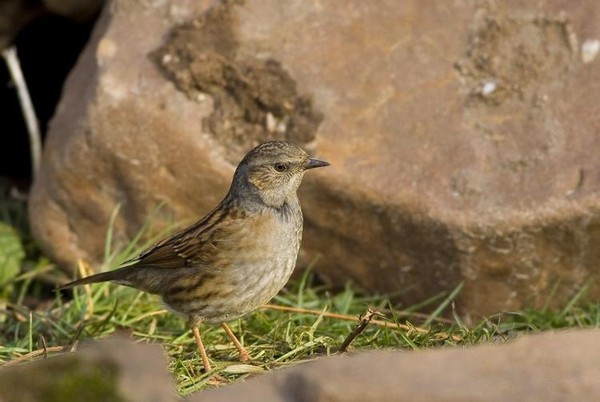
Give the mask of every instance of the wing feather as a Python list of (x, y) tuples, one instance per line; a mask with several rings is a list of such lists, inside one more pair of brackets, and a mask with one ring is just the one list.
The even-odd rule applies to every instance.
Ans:
[(157, 243), (143, 252), (135, 258), (124, 263), (123, 266), (150, 266), (158, 268), (179, 268), (195, 266), (212, 260), (212, 254), (216, 251), (215, 247), (210, 247), (219, 223), (228, 218), (230, 209), (227, 196), (221, 203), (202, 219), (188, 227), (181, 230)]

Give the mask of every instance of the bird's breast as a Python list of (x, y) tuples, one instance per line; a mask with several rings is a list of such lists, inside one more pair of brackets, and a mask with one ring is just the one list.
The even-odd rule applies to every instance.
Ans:
[(189, 300), (176, 306), (165, 297), (165, 301), (176, 310), (195, 315), (208, 322), (221, 322), (237, 318), (263, 305), (279, 292), (286, 283), (294, 269), (302, 235), (302, 215), (300, 211), (285, 215), (271, 209), (266, 210), (228, 222), (222, 225), (212, 239), (213, 252), (209, 270), (215, 274), (209, 279), (201, 284), (201, 288), (194, 292), (194, 300)]
[(286, 281), (294, 267), (300, 244), (302, 232), (302, 218), (300, 213), (299, 217), (282, 215), (278, 212), (269, 209), (260, 214), (246, 218), (246, 222), (239, 224), (228, 239), (223, 239), (222, 249), (224, 253), (223, 258), (231, 258), (231, 274), (246, 278), (253, 277), (266, 277), (275, 280), (281, 278)]

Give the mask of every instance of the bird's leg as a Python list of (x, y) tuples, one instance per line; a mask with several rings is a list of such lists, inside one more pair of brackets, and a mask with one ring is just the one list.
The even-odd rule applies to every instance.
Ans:
[(202, 341), (199, 329), (199, 323), (191, 323), (191, 329), (197, 343), (198, 349), (200, 353), (203, 365), (206, 372), (210, 372), (212, 368), (209, 362), (207, 354)]
[(240, 359), (243, 362), (247, 362), (251, 360), (249, 353), (247, 351), (239, 341), (236, 337), (233, 332), (230, 328), (226, 323), (221, 323), (221, 326), (232, 341), (237, 349), (239, 353)]

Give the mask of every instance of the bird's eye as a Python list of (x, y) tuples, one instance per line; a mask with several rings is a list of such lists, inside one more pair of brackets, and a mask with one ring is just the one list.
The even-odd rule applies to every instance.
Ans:
[(274, 166), (275, 170), (278, 172), (285, 172), (288, 168), (288, 166), (286, 164), (282, 163), (276, 163)]

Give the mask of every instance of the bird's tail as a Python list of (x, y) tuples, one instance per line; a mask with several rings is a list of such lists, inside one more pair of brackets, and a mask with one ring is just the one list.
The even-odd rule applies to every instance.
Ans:
[(58, 290), (62, 290), (71, 288), (77, 286), (88, 284), (104, 282), (111, 281), (124, 285), (130, 285), (126, 277), (129, 271), (128, 269), (129, 267), (118, 269), (112, 271), (104, 272), (85, 277), (68, 283), (56, 289)]

